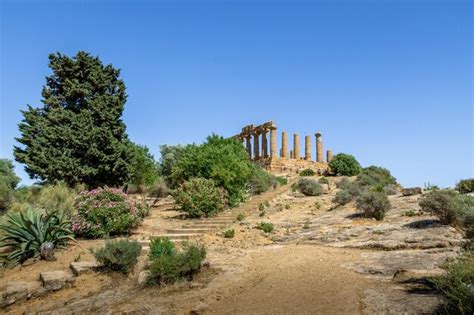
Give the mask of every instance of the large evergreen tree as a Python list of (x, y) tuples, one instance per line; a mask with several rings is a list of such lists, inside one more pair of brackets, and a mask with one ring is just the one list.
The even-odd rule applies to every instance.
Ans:
[(119, 79), (120, 71), (111, 65), (104, 66), (99, 58), (92, 56), (88, 53), (80, 51), (72, 58), (59, 53), (49, 55), (49, 66), (54, 73), (46, 78), (46, 84), (42, 89), (43, 107), (35, 108), (29, 105), (22, 113), (24, 117), (19, 127), (22, 136), (16, 139), (22, 146), (14, 146), (14, 155), (16, 160), (26, 165), (26, 172), (33, 178), (48, 182), (63, 180), (71, 186), (81, 182), (93, 187), (104, 185), (121, 185), (126, 179), (130, 151), (127, 147), (128, 141), (125, 125), (121, 119), (127, 97), (123, 80)]

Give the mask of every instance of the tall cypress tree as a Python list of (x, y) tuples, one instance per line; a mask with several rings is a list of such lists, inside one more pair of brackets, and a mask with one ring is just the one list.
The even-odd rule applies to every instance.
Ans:
[(14, 156), (17, 161), (26, 164), (25, 169), (31, 178), (47, 182), (64, 181), (72, 186), (78, 183), (84, 183), (91, 187), (106, 185), (114, 186), (121, 185), (126, 179), (129, 156), (128, 139), (125, 125), (121, 118), (127, 97), (123, 80), (119, 79), (120, 71), (111, 65), (104, 66), (98, 57), (93, 57), (88, 53), (81, 51), (71, 58), (59, 53), (49, 55), (49, 65), (53, 73), (46, 78), (46, 84), (42, 90), (42, 107), (36, 108), (29, 105), (22, 113), (24, 117), (19, 126), (21, 137), (16, 139), (22, 146), (14, 146)]

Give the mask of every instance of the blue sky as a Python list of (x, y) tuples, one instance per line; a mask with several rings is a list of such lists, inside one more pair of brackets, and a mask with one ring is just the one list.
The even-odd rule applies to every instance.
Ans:
[[(228, 136), (237, 134), (243, 125), (274, 120), (281, 131), (297, 132), (302, 136), (322, 131), (325, 149), (354, 154), (365, 167), (372, 164), (388, 167), (404, 186), (422, 185), (426, 182), (450, 187), (459, 179), (474, 176), (473, 145), (473, 6), (471, 1), (452, 0), (346, 1), (32, 1), (1, 0), (1, 66), (0, 157), (12, 158), (12, 148), (18, 135), (17, 123), (22, 119), (20, 112), (28, 104), (40, 106), (41, 89), (49, 72), (47, 54), (58, 51), (72, 56), (80, 49), (97, 55), (106, 63), (121, 68), (129, 96), (124, 116), (130, 138), (137, 143), (146, 144), (157, 157), (159, 144), (200, 142), (212, 132)], [(15, 167), (25, 184), (31, 183), (20, 164)]]

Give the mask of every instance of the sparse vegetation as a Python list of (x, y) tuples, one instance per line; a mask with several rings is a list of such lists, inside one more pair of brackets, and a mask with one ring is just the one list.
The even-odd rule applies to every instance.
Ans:
[(243, 213), (239, 213), (236, 219), (238, 220), (236, 221), (243, 221), (245, 219), (245, 215)]
[(308, 168), (303, 170), (299, 173), (299, 176), (304, 177), (311, 176), (315, 176), (316, 174), (314, 170)]
[(412, 209), (408, 210), (407, 210), (404, 215), (408, 217), (411, 217), (420, 215), (420, 213), (415, 211)]
[(229, 230), (225, 230), (223, 233), (223, 237), (226, 238), (234, 238), (235, 234), (235, 230), (233, 229), (227, 229)]
[(6, 213), (4, 222), (0, 224), (0, 248), (6, 248), (7, 252), (0, 256), (1, 260), (5, 261), (7, 265), (13, 266), (23, 262), (29, 258), (36, 258), (40, 257), (44, 259), (49, 258), (42, 255), (42, 250), (45, 246), (49, 247), (49, 250), (53, 250), (59, 247), (65, 246), (69, 240), (74, 240), (72, 230), (70, 228), (72, 223), (68, 220), (63, 212), (53, 212), (46, 214), (40, 210), (28, 208), (27, 210), (19, 213), (13, 212)]
[(266, 233), (270, 233), (272, 232), (274, 228), (273, 224), (265, 222), (260, 222), (256, 227), (256, 228), (261, 230)]
[(138, 260), (138, 257), (141, 251), (141, 245), (137, 241), (121, 240), (107, 240), (104, 247), (97, 249), (91, 249), (91, 252), (104, 269), (110, 271), (126, 273), (130, 272), (136, 264)]
[(329, 185), (329, 181), (326, 177), (322, 177), (318, 179), (318, 182), (321, 184), (325, 184)]
[(309, 229), (310, 227), (310, 222), (308, 221), (306, 221), (303, 226), (303, 229)]
[(174, 195), (176, 202), (181, 208), (182, 211), (186, 212), (189, 216), (194, 218), (207, 217), (211, 217), (222, 210), (226, 207), (227, 195), (224, 189), (218, 187), (213, 180), (202, 178), (193, 178), (179, 186)]
[(151, 262), (150, 268), (151, 276), (147, 284), (162, 284), (173, 283), (180, 279), (190, 279), (201, 267), (206, 255), (206, 249), (200, 245), (191, 245), (184, 242), (182, 251), (176, 252), (170, 255), (164, 255), (154, 258)]
[(391, 206), (389, 201), (387, 197), (384, 193), (369, 191), (362, 194), (357, 200), (357, 208), (364, 211), (364, 216), (374, 218), (377, 220), (383, 220), (385, 213), (389, 210)]
[(169, 238), (157, 237), (152, 239), (151, 239), (149, 247), (150, 247), (149, 254), (148, 254), (150, 258), (154, 258), (165, 255), (171, 255), (175, 253), (176, 249), (174, 244)]
[(251, 177), (249, 181), (249, 190), (251, 195), (257, 195), (269, 190), (271, 188), (276, 188), (279, 182), (276, 177), (264, 170), (258, 166), (253, 166), (256, 168), (253, 172)]
[(359, 174), (361, 170), (361, 166), (354, 156), (348, 154), (340, 153), (335, 155), (329, 164), (330, 170), (335, 174), (345, 176), (354, 176)]
[(469, 178), (471, 179), (465, 179), (458, 182), (455, 189), (459, 192), (463, 194), (471, 193), (474, 192), (474, 178)]
[[(474, 213), (474, 197), (459, 194), (458, 192), (451, 190), (434, 190), (427, 194), (423, 198), (419, 203), (423, 211), (434, 213), (440, 220), (443, 224), (447, 224), (457, 226), (469, 225), (469, 224), (463, 224), (464, 220)], [(465, 226), (468, 230), (470, 226)]]
[(446, 270), (446, 274), (441, 276), (430, 279), (434, 286), (440, 293), (444, 300), (444, 312), (447, 314), (474, 314), (474, 254), (471, 252), (465, 252), (465, 253), (453, 261), (446, 263), (442, 268)]
[(431, 184), (430, 182), (426, 182), (428, 183), (424, 183), (424, 190), (429, 191), (439, 190), (440, 189), (438, 185)]
[(279, 176), (275, 178), (277, 179), (276, 180), (280, 186), (283, 186), (288, 184), (288, 179), (284, 177), (280, 176)]
[(321, 185), (319, 184), (317, 180), (313, 179), (306, 178), (302, 178), (297, 181), (297, 182), (293, 188), (299, 191), (306, 196), (318, 196), (322, 194), (323, 193), (323, 189)]

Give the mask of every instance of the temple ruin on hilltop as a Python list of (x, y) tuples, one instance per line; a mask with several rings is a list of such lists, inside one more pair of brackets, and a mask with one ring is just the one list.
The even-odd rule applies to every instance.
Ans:
[[(312, 160), (311, 135), (305, 135), (305, 149), (304, 156), (301, 156), (299, 135), (295, 133), (293, 136), (293, 150), (289, 150), (288, 132), (282, 131), (282, 138), (280, 151), (277, 148), (277, 128), (273, 120), (257, 126), (249, 125), (242, 128), (242, 132), (234, 137), (244, 143), (250, 159), (259, 164), (270, 172), (281, 173), (288, 172), (293, 173), (297, 173), (302, 170), (308, 168), (312, 169), (319, 174), (325, 174), (328, 170), (328, 164), (332, 158), (332, 150), (326, 151), (326, 161), (323, 160), (323, 147), (321, 133), (315, 133), (316, 147), (316, 160)], [(270, 144), (268, 152), (268, 141), (267, 134), (270, 133)]]

